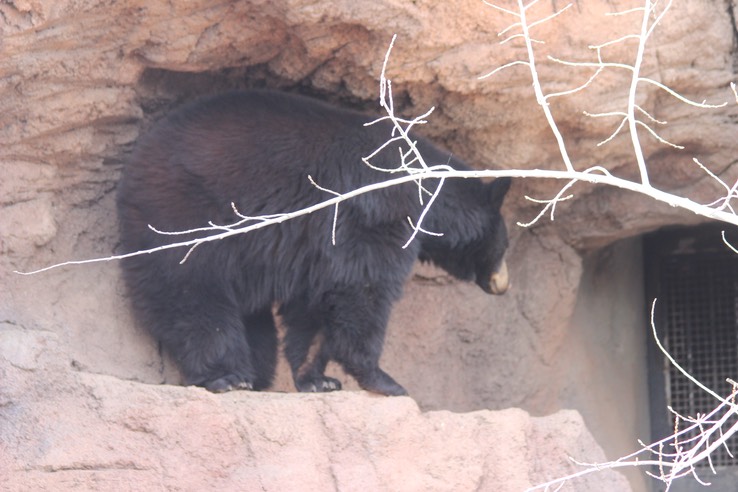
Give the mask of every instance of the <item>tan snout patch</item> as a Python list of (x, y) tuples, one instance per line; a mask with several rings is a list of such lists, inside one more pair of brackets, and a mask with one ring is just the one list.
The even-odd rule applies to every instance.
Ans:
[(498, 295), (504, 294), (508, 290), (509, 286), (509, 278), (507, 265), (505, 261), (503, 261), (498, 271), (490, 277), (490, 289), (493, 294)]

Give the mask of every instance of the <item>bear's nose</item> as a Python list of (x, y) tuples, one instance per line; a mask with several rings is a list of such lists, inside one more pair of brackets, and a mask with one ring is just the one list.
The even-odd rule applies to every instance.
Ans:
[(509, 278), (508, 269), (505, 261), (503, 260), (498, 271), (492, 274), (489, 281), (490, 294), (500, 295), (504, 294), (508, 290), (509, 286)]

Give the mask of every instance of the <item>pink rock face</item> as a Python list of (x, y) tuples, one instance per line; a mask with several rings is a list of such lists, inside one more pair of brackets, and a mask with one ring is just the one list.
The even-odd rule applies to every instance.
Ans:
[[(69, 370), (53, 362), (44, 350), (31, 350), (24, 353), (0, 353), (0, 373), (3, 383), (0, 391), (0, 476), (5, 490), (207, 490), (324, 491), (331, 490), (456, 491), (479, 490), (519, 492), (535, 484), (570, 473), (575, 467), (565, 459), (570, 455), (590, 461), (602, 461), (604, 457), (576, 411), (563, 411), (538, 419), (521, 410), (483, 411), (463, 414), (441, 411), (422, 413), (409, 397), (389, 398), (349, 391), (323, 395), (243, 392), (215, 395), (195, 387), (155, 386)], [(571, 483), (567, 490), (624, 492), (630, 488), (618, 473), (603, 471)], [(51, 349), (56, 345), (53, 335), (37, 337), (18, 330), (6, 330), (0, 338), (2, 350), (35, 341)]]

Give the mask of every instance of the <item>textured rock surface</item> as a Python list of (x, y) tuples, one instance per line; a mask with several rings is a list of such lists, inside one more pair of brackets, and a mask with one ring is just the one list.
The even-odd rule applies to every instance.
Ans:
[[(564, 458), (569, 455), (602, 460), (603, 455), (575, 411), (564, 411), (545, 417), (534, 418), (520, 409), (457, 414), (446, 411), (422, 413), (411, 398), (383, 398), (360, 392), (340, 392), (328, 395), (283, 394), (237, 392), (216, 396), (198, 388), (149, 385), (73, 371), (54, 362), (55, 335), (5, 329), (0, 335), (0, 373), (3, 383), (0, 394), (0, 479), (4, 490), (201, 490), (328, 491), (332, 490), (451, 491), (486, 490), (500, 492), (519, 492), (535, 484), (569, 473), (575, 468)], [(566, 490), (616, 492), (628, 490), (626, 479), (613, 471), (601, 472), (571, 482)]]
[[(512, 19), (476, 0), (437, 1), (259, 0), (233, 2), (189, 1), (9, 0), (0, 6), (0, 349), (19, 358), (18, 367), (33, 363), (39, 351), (51, 353), (62, 367), (146, 382), (177, 382), (178, 377), (150, 340), (132, 324), (115, 263), (62, 269), (27, 278), (10, 273), (66, 260), (109, 255), (117, 243), (113, 194), (120, 167), (137, 135), (174, 104), (200, 95), (237, 87), (273, 87), (310, 93), (343, 104), (374, 111), (382, 59), (393, 33), (399, 36), (388, 67), (400, 112), (414, 116), (436, 106), (425, 132), (477, 167), (561, 168), (559, 153), (532, 95), (529, 76), (520, 65), (482, 81), (476, 77), (524, 55), (520, 43), (498, 44), (498, 34)], [(570, 401), (587, 401), (587, 397), (563, 398), (562, 391), (576, 392), (584, 375), (571, 361), (587, 360), (589, 353), (571, 327), (583, 269), (580, 252), (665, 225), (696, 220), (680, 211), (620, 191), (579, 185), (574, 199), (559, 206), (554, 227), (544, 224), (529, 230), (513, 229), (510, 264), (514, 290), (502, 298), (490, 298), (471, 286), (457, 284), (435, 270), (420, 267), (407, 285), (406, 296), (393, 315), (383, 364), (410, 392), (423, 409), (470, 410), (519, 406), (537, 415), (554, 412)], [(643, 73), (695, 99), (716, 102), (732, 99), (726, 84), (734, 78), (736, 31), (732, 1), (685, 1), (675, 3), (647, 49)], [(667, 123), (661, 135), (687, 148), (683, 152), (659, 145), (642, 132), (654, 184), (709, 203), (722, 190), (690, 161), (695, 156), (731, 183), (736, 177), (735, 103), (717, 111), (692, 108), (649, 86), (643, 86), (639, 104)], [(613, 9), (624, 11), (641, 3), (598, 1), (578, 2), (553, 22), (536, 27), (533, 35), (547, 43), (536, 46), (544, 88), (548, 93), (578, 87), (590, 77), (592, 69), (564, 68), (545, 59), (547, 54), (566, 60), (594, 60), (590, 46), (631, 34), (639, 29), (638, 13), (606, 18)], [(605, 146), (595, 146), (617, 127), (617, 119), (585, 117), (582, 112), (622, 111), (627, 91), (627, 73), (615, 70), (604, 73), (583, 92), (550, 101), (577, 168), (600, 164), (621, 176), (636, 176), (628, 138), (623, 134)], [(80, 390), (58, 397), (57, 414), (66, 416), (62, 405), (109, 406), (128, 387), (173, 413), (191, 398), (195, 406), (214, 401), (223, 408), (245, 395), (215, 399), (196, 391), (146, 387), (80, 374), (83, 389), (108, 381), (116, 389), (90, 396)], [(537, 211), (523, 196), (551, 198), (561, 183), (528, 180), (516, 182), (506, 209), (511, 222), (529, 220)], [(632, 437), (647, 437), (617, 422), (598, 418), (594, 402), (588, 414), (590, 428), (606, 427)], [(628, 42), (605, 49), (607, 60), (632, 62), (636, 46)], [(14, 429), (27, 428), (30, 436), (39, 415), (14, 414)], [(529, 14), (541, 19), (563, 5), (541, 1)], [(618, 372), (588, 383), (606, 392)], [(18, 392), (2, 411), (23, 406), (24, 392)], [(577, 327), (597, 340), (601, 323)], [(74, 470), (73, 456), (48, 466)], [(276, 389), (292, 391), (291, 383), (281, 376)], [(67, 348), (46, 344), (50, 332)], [(275, 396), (275, 404), (303, 399)], [(633, 448), (613, 447), (614, 458)], [(638, 409), (622, 409), (637, 421)], [(112, 460), (111, 471), (129, 465)], [(253, 401), (269, 402), (269, 396), (259, 395)], [(332, 397), (335, 403), (358, 396)], [(90, 473), (104, 481), (107, 472)], [(175, 443), (178, 436), (159, 431)]]

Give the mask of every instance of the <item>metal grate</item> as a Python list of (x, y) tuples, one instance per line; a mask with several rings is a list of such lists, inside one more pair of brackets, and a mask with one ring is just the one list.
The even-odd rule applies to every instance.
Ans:
[[(687, 371), (707, 386), (723, 394), (730, 389), (725, 378), (738, 378), (738, 256), (723, 248), (706, 252), (673, 253), (661, 256), (659, 300), (662, 323), (658, 327), (667, 350)], [(716, 401), (708, 394), (699, 389), (670, 364), (666, 363), (664, 367), (666, 403), (681, 415), (690, 416), (711, 411), (716, 405)], [(730, 454), (726, 448), (719, 448), (711, 457), (714, 466), (736, 466), (736, 460), (729, 455), (738, 456), (738, 444), (734, 438), (729, 442)], [(710, 466), (705, 460), (701, 466)]]

